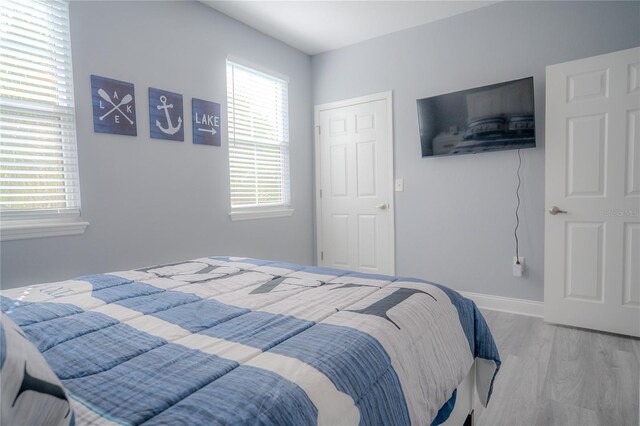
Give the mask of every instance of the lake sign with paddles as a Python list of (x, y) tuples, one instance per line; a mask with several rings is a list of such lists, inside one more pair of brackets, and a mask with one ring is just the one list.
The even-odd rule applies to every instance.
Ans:
[(115, 80), (93, 75), (91, 75), (92, 96), (94, 131), (98, 133), (105, 133), (137, 136), (135, 101), (134, 85), (123, 81)]

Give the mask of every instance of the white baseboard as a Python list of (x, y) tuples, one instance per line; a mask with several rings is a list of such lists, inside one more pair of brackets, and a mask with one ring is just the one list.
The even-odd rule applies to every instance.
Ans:
[(524, 315), (543, 318), (544, 314), (544, 306), (543, 302), (497, 296), (493, 295), (481, 294), (469, 292), (459, 291), (460, 294), (474, 301), (479, 308), (484, 309)]

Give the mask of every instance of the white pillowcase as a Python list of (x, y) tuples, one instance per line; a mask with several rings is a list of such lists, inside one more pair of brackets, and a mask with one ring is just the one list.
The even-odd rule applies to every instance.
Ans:
[(0, 387), (2, 394), (0, 410), (0, 425), (27, 425), (31, 426), (44, 425), (66, 426), (75, 424), (74, 414), (68, 397), (57, 375), (53, 372), (43, 356), (29, 340), (20, 328), (5, 313), (0, 313)]

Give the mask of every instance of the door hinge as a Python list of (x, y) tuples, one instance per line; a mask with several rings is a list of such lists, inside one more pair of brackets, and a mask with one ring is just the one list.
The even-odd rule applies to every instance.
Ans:
[(322, 198), (323, 197), (323, 193), (321, 188), (319, 191), (319, 197)]
[(324, 258), (323, 251), (321, 251), (320, 256), (321, 260), (325, 259)]
[(318, 134), (321, 135), (321, 126), (319, 125), (317, 125)]

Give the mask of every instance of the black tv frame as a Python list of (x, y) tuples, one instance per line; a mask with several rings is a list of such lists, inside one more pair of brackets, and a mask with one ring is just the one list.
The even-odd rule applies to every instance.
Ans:
[[(505, 81), (488, 85), (475, 87), (453, 92), (446, 93), (427, 97), (416, 100), (418, 116), (418, 122), (422, 157), (438, 157), (501, 151), (508, 150), (535, 148), (537, 144), (535, 126), (536, 122), (535, 111), (535, 82), (532, 76)], [(531, 94), (531, 107), (532, 111), (531, 115), (533, 120), (530, 136), (515, 137), (512, 135), (507, 135), (500, 137), (497, 135), (480, 140), (471, 139), (466, 141), (462, 140), (459, 148), (453, 150), (454, 152), (441, 153), (439, 154), (434, 153), (434, 146), (435, 132), (432, 136), (428, 136), (428, 132), (423, 127), (423, 120), (421, 116), (421, 102), (434, 101), (439, 98), (483, 91), (492, 89), (527, 80), (530, 80)], [(505, 130), (516, 116), (522, 116), (530, 114), (515, 114), (511, 115), (503, 115)], [(467, 116), (467, 122), (464, 129), (460, 133), (466, 133), (466, 126), (476, 120), (471, 120)], [(491, 120), (493, 117), (476, 117), (482, 120)]]

